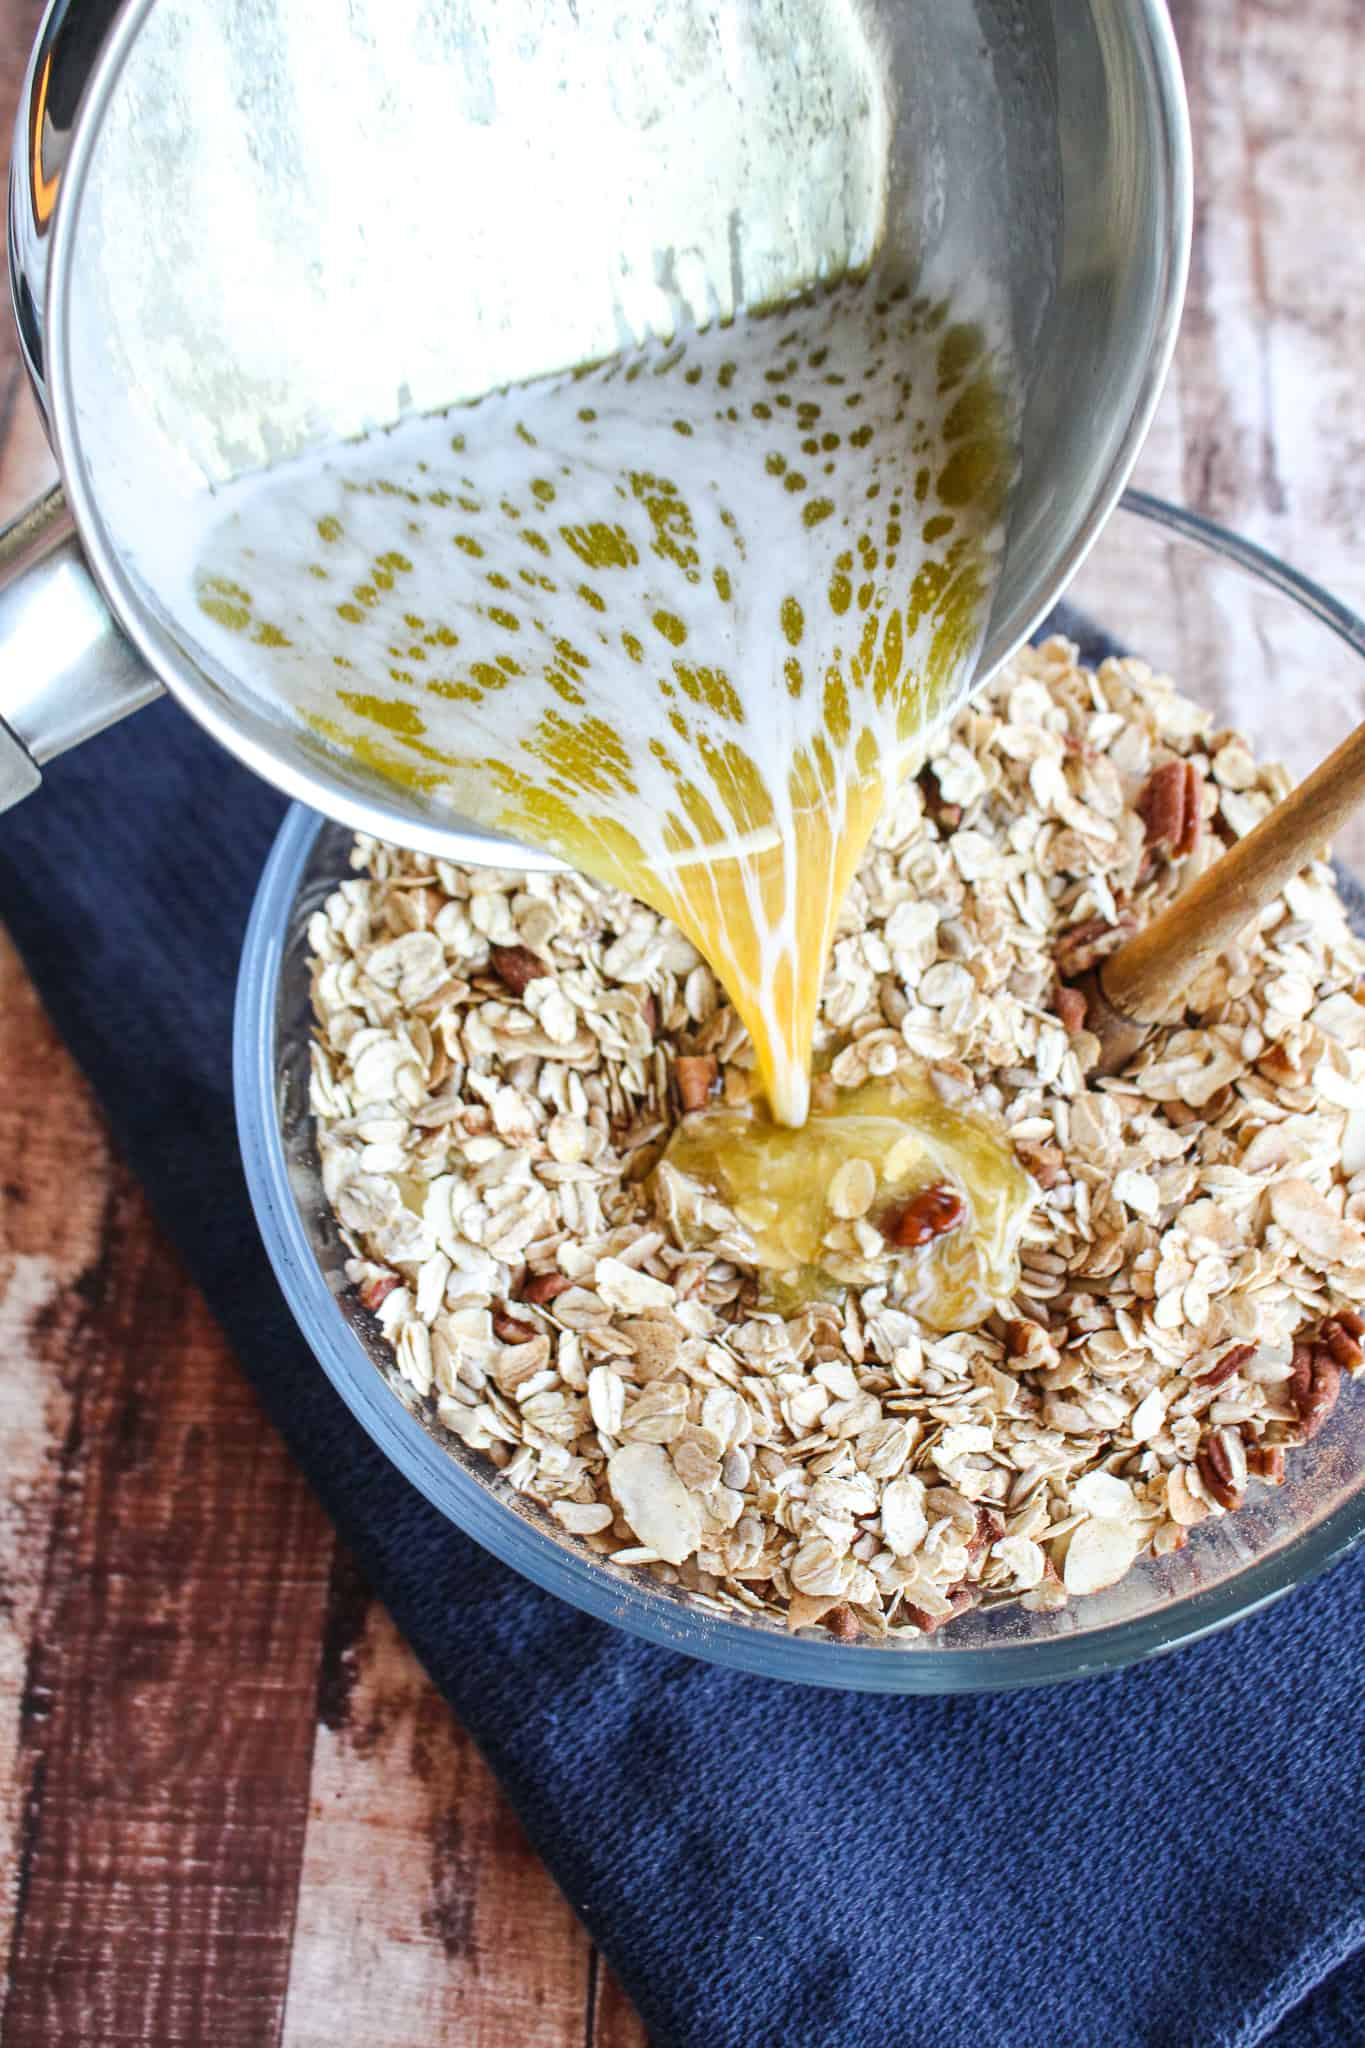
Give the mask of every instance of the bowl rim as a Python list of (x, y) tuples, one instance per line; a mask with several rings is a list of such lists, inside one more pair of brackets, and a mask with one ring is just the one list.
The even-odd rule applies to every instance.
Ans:
[[(510, 1511), (493, 1488), (470, 1476), (402, 1403), (350, 1327), (314, 1255), (292, 1190), (280, 1125), (275, 1067), (275, 1010), (291, 910), (315, 840), (332, 821), (296, 801), (280, 827), (261, 875), (242, 947), (233, 1020), (233, 1081), (238, 1133), (249, 1195), (270, 1262), (301, 1333), (353, 1415), (398, 1470), (445, 1517), (521, 1575), (590, 1614), (662, 1647), (769, 1678), (874, 1693), (921, 1695), (1006, 1691), (1096, 1676), (1190, 1643), (1255, 1613), (1337, 1562), (1365, 1536), (1365, 1473), (1356, 1492), (1267, 1556), (1172, 1605), (1082, 1632), (954, 1650), (906, 1643), (851, 1645), (724, 1618), (641, 1581), (608, 1576), (590, 1557)], [(1120, 508), (1211, 550), (1287, 595), (1365, 658), (1365, 622), (1325, 591), (1252, 542), (1145, 493), (1129, 491)]]

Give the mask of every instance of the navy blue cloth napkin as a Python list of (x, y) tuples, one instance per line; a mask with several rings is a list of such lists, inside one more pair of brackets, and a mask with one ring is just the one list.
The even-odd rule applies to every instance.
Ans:
[(1255, 1619), (1188, 1651), (1113, 1677), (1048, 1692), (934, 1701), (857, 1698), (733, 1675), (629, 1639), (524, 1583), (450, 1527), (381, 1459), (297, 1336), (257, 1241), (238, 1159), (230, 1094), (230, 1014), (238, 951), (253, 890), (283, 806), (165, 702), (54, 765), (41, 793), (0, 821), (0, 908), (54, 1019), (97, 1089), (117, 1140), (235, 1345), (245, 1371), (381, 1597), (498, 1773), (538, 1849), (636, 2000), (656, 2048), (1308, 2048), (1365, 2041), (1365, 1843), (1359, 1798), (1365, 1559), (1359, 1555)]

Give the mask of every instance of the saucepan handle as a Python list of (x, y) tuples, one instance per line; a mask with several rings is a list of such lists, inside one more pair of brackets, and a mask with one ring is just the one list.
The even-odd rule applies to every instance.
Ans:
[(42, 764), (155, 699), (162, 687), (115, 622), (85, 562), (63, 490), (55, 485), (0, 532), (0, 812), (39, 787)]

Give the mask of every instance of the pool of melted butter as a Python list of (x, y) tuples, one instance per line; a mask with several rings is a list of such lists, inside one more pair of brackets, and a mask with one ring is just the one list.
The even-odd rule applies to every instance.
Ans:
[[(876, 1082), (840, 1094), (828, 1107), (816, 1106), (800, 1130), (780, 1125), (759, 1105), (705, 1108), (685, 1117), (674, 1130), (654, 1178), (654, 1196), (677, 1238), (686, 1246), (711, 1245), (727, 1237), (762, 1274), (764, 1302), (787, 1313), (844, 1285), (890, 1284), (893, 1298), (938, 1331), (971, 1328), (1012, 1297), (1019, 1279), (1019, 1243), (1034, 1191), (1002, 1131), (982, 1113), (945, 1104), (926, 1075)], [(900, 1251), (885, 1233), (900, 1209), (921, 1190), (945, 1183), (964, 1199), (962, 1221), (926, 1245)]]

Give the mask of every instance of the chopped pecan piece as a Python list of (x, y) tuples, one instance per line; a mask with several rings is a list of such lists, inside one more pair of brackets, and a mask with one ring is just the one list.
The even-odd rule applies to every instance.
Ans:
[(1233, 1376), (1255, 1354), (1256, 1346), (1251, 1344), (1234, 1344), (1212, 1366), (1196, 1376), (1194, 1383), (1202, 1386), (1217, 1387)]
[(1195, 763), (1173, 758), (1152, 771), (1134, 806), (1144, 822), (1148, 844), (1165, 846), (1173, 859), (1188, 855), (1197, 845), (1202, 829), (1202, 801), (1203, 779)]
[(397, 1275), (387, 1274), (368, 1280), (359, 1290), (359, 1299), (363, 1307), (373, 1313), (377, 1311), (382, 1303), (402, 1283)]
[(521, 1291), (521, 1300), (537, 1305), (545, 1305), (570, 1288), (573, 1283), (562, 1272), (552, 1271), (534, 1276), (527, 1281)]
[(1365, 1333), (1365, 1324), (1354, 1312), (1346, 1311), (1325, 1319), (1319, 1329), (1318, 1342), (1326, 1347), (1334, 1363), (1343, 1370), (1350, 1371), (1359, 1368), (1365, 1360), (1365, 1349), (1360, 1340)]
[(527, 947), (521, 945), (511, 946), (492, 945), (490, 949), (490, 960), (494, 972), (511, 994), (521, 996), (531, 981), (548, 975), (551, 971), (541, 959)]
[(976, 1596), (967, 1587), (959, 1586), (947, 1591), (945, 1595), (950, 1604), (951, 1610), (948, 1614), (932, 1615), (924, 1608), (911, 1604), (905, 1605), (901, 1611), (906, 1619), (926, 1634), (931, 1634), (945, 1626), (973, 1604)]
[(1074, 1036), (1086, 1027), (1087, 1003), (1083, 991), (1060, 981), (1054, 992), (1052, 1008), (1068, 1034)]
[(1278, 1485), (1283, 1482), (1285, 1471), (1284, 1453), (1282, 1447), (1253, 1444), (1248, 1446), (1246, 1454), (1248, 1470), (1270, 1484)]
[(1099, 915), (1082, 921), (1062, 934), (1053, 947), (1054, 962), (1063, 981), (1072, 980), (1096, 965), (1115, 949), (1138, 928), (1136, 916), (1131, 910), (1121, 909), (1114, 923)]
[(1295, 1345), (1291, 1362), (1292, 1368), (1286, 1390), (1298, 1417), (1302, 1437), (1306, 1442), (1320, 1430), (1334, 1407), (1340, 1391), (1342, 1370), (1326, 1347), (1304, 1341)]
[(973, 1565), (980, 1559), (993, 1543), (1003, 1537), (1006, 1528), (1003, 1518), (992, 1510), (978, 1505), (975, 1529), (968, 1543), (967, 1552), (969, 1563)]
[(717, 1081), (718, 1063), (715, 1055), (680, 1055), (674, 1063), (681, 1105), (685, 1113), (703, 1108), (711, 1095)]
[(938, 1184), (925, 1189), (905, 1203), (897, 1206), (881, 1220), (880, 1228), (889, 1242), (903, 1249), (917, 1248), (950, 1231), (960, 1223), (965, 1213), (965, 1204), (961, 1195), (945, 1184)]
[(501, 1342), (511, 1345), (519, 1345), (531, 1341), (538, 1333), (536, 1326), (520, 1321), (514, 1317), (505, 1305), (499, 1304), (492, 1307), (491, 1318), (493, 1332)]
[(1215, 1434), (1204, 1440), (1196, 1456), (1196, 1467), (1208, 1495), (1226, 1510), (1231, 1511), (1241, 1506), (1243, 1496), (1236, 1486), (1228, 1452), (1219, 1435)]
[(837, 1641), (848, 1643), (856, 1641), (861, 1633), (861, 1626), (848, 1604), (841, 1602), (828, 1610), (822, 1618), (822, 1625)]

